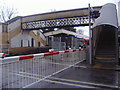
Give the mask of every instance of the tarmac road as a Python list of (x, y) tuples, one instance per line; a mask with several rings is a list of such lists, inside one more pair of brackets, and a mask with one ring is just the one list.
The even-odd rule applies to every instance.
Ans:
[(78, 66), (76, 67), (74, 66), (62, 72), (57, 74), (42, 81), (37, 83), (36, 84), (29, 87), (30, 88), (82, 88), (99, 90), (103, 89), (101, 90), (119, 90), (118, 87), (119, 82), (118, 82), (120, 79), (120, 77), (118, 79), (118, 74), (120, 75), (120, 72), (112, 70), (102, 69), (90, 68), (83, 66), (85, 67)]

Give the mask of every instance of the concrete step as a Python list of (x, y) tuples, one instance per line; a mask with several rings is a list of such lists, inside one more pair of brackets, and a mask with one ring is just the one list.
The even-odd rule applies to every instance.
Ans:
[(106, 55), (107, 56), (103, 55), (96, 55), (96, 57), (100, 57), (107, 58), (115, 58), (115, 56), (112, 56), (108, 55), (110, 56)]
[(96, 57), (97, 60), (115, 60), (115, 58), (111, 57)]
[(100, 55), (107, 56), (105, 55), (111, 56), (109, 55), (114, 56), (117, 54), (113, 53), (96, 53), (96, 55)]
[(115, 53), (115, 51), (106, 51), (108, 50), (102, 51), (104, 50), (98, 51), (98, 50), (95, 52), (107, 53)]
[(99, 59), (94, 60), (97, 62), (115, 62), (115, 60), (108, 60), (104, 59), (106, 60), (102, 59), (103, 60)]
[(96, 55), (105, 55), (103, 56), (107, 55), (110, 56), (108, 55), (113, 55), (114, 57), (115, 53), (96, 53)]
[(97, 50), (97, 52), (101, 52), (105, 53), (103, 52), (108, 53), (114, 53), (116, 51), (110, 51), (104, 50), (106, 51), (102, 50)]

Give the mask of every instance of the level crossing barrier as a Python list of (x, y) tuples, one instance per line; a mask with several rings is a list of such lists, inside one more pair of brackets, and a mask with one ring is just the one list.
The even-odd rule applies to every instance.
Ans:
[(51, 52), (43, 53), (29, 55), (15, 56), (9, 57), (5, 57), (4, 58), (5, 54), (0, 54), (1, 58), (0, 59), (1, 63), (0, 64), (2, 75), (1, 79), (2, 81), (2, 85), (1, 83), (0, 88), (27, 88), (32, 85), (36, 83), (41, 81), (61, 72), (74, 65), (83, 61), (86, 60), (86, 54), (85, 49), (69, 49), (71, 50), (59, 51), (54, 52), (56, 51)]

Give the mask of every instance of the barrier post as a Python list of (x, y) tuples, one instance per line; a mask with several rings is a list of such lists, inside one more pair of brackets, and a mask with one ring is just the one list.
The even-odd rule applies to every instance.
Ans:
[(2, 70), (3, 72), (2, 67), (2, 62), (3, 58), (7, 55), (3, 53), (0, 53), (0, 89), (2, 89)]
[(88, 5), (88, 10), (89, 16), (88, 14), (89, 20), (89, 61), (91, 65), (93, 64), (92, 59), (92, 36), (91, 23), (91, 13), (90, 15), (91, 11), (91, 8), (89, 3)]
[(2, 57), (0, 57), (0, 90), (2, 90)]

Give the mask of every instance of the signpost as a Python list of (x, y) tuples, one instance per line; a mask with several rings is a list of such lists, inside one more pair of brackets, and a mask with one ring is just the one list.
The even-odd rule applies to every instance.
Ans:
[(90, 4), (88, 4), (88, 12), (89, 16), (88, 14), (89, 22), (89, 63), (92, 64), (92, 45), (91, 40), (92, 36), (91, 27), (91, 13), (90, 15), (91, 11)]

